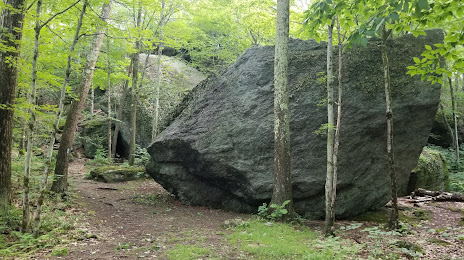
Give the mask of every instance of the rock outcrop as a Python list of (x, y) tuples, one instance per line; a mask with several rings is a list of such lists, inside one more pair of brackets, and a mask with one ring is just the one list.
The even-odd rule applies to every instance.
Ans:
[(419, 188), (435, 191), (449, 191), (449, 174), (446, 160), (441, 153), (435, 150), (425, 147), (424, 148), (419, 158), (418, 164), (411, 173), (410, 179), (408, 185), (408, 194), (409, 194)]
[[(274, 46), (251, 47), (222, 75), (204, 81), (194, 88), (178, 107), (175, 119), (148, 149), (151, 157), (146, 172), (184, 203), (194, 205), (202, 205), (236, 211), (255, 212), (257, 207), (271, 198), (273, 182), (273, 76)], [(386, 150), (386, 127), (382, 64), (379, 41), (371, 40), (366, 48), (355, 47), (345, 53), (343, 77), (344, 91), (336, 214), (340, 217), (347, 217), (385, 205), (390, 197)], [(307, 218), (321, 218), (324, 214), (324, 187), (326, 171), (326, 137), (314, 133), (326, 122), (326, 106), (320, 105), (326, 97), (324, 77), (326, 69), (326, 44), (312, 41), (290, 40), (289, 70), (293, 190), (296, 211)], [(414, 63), (412, 57), (421, 55), (425, 44), (431, 45), (442, 41), (442, 32), (432, 31), (425, 37), (415, 38), (409, 35), (388, 42), (393, 98), (396, 167), (400, 190), (406, 190), (410, 172), (415, 166), (429, 134), (439, 102), (440, 86), (421, 81), (419, 77), (406, 75), (406, 67)]]

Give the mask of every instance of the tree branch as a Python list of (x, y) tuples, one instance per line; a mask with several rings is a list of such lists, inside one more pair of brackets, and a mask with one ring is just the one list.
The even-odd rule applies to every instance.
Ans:
[(78, 0), (78, 1), (68, 7), (62, 11), (57, 13), (51, 17), (46, 21), (38, 28), (42, 29), (45, 26), (57, 16), (62, 14), (64, 13), (73, 7), (82, 0)]

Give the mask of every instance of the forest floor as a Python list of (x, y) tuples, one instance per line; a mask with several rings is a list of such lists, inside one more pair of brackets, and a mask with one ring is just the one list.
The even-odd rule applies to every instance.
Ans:
[[(105, 183), (84, 179), (86, 170), (82, 160), (76, 160), (70, 165), (72, 206), (69, 210), (79, 217), (75, 228), (81, 230), (84, 235), (67, 246), (67, 253), (63, 256), (50, 256), (50, 251), (43, 251), (33, 257), (39, 259), (182, 259), (181, 255), (172, 252), (182, 250), (191, 250), (184, 259), (260, 259), (239, 245), (230, 242), (228, 236), (234, 231), (224, 227), (225, 221), (239, 218), (246, 221), (253, 216), (219, 210), (183, 205), (153, 180), (145, 179), (120, 183)], [(353, 259), (464, 259), (464, 203), (452, 202), (430, 203), (413, 206), (403, 197), (400, 201), (402, 219), (404, 223), (400, 232), (387, 232), (379, 222), (385, 221), (387, 210), (363, 216), (356, 220), (336, 221), (337, 236), (348, 239), (359, 251)], [(303, 221), (312, 230), (322, 230), (323, 221)]]

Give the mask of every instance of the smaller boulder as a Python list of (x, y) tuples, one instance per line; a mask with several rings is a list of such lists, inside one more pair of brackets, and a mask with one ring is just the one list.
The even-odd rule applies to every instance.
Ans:
[(439, 190), (444, 191), (449, 190), (449, 174), (446, 161), (441, 153), (428, 147), (424, 147), (419, 159), (418, 163), (411, 173), (408, 185), (408, 193), (412, 192), (418, 188), (422, 188), (430, 190)]
[(100, 167), (92, 169), (90, 173), (89, 179), (93, 179), (99, 181), (107, 183), (121, 182), (135, 180), (140, 178), (145, 175), (145, 169), (142, 167), (132, 167), (110, 166), (103, 166), (105, 167)]

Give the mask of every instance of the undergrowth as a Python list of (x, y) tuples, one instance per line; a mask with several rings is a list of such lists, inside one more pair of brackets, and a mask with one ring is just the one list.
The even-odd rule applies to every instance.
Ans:
[[(28, 232), (20, 233), (20, 228), (22, 220), (22, 210), (20, 206), (22, 193), (22, 179), (24, 168), (24, 163), (25, 157), (20, 155), (16, 152), (13, 153), (12, 166), (13, 204), (9, 210), (0, 214), (0, 259), (12, 259), (29, 257), (38, 252), (46, 249), (54, 255), (67, 255), (67, 248), (62, 246), (74, 239), (85, 239), (87, 234), (75, 228), (75, 224), (77, 220), (77, 216), (71, 213), (72, 205), (72, 198), (68, 196), (66, 201), (62, 201), (61, 197), (48, 194), (42, 207), (40, 231), (38, 238), (34, 238), (31, 231), (33, 223), (32, 219), (35, 213), (35, 207), (39, 192), (39, 185), (44, 164), (44, 159), (39, 150), (32, 157), (29, 198), (33, 206), (31, 208), (31, 218)], [(52, 167), (50, 174), (48, 184), (51, 185), (53, 171)]]
[(450, 186), (450, 191), (455, 192), (464, 193), (464, 152), (461, 148), (460, 153), (460, 161), (457, 165), (455, 152), (452, 149), (444, 148), (437, 146), (429, 145), (429, 148), (441, 153), (447, 162), (449, 173)]
[(254, 259), (346, 259), (355, 256), (359, 249), (357, 245), (337, 237), (323, 238), (320, 233), (312, 231), (308, 228), (300, 225), (293, 225), (282, 223), (266, 222), (258, 219), (248, 221), (248, 225), (241, 225), (234, 228), (234, 232), (227, 237), (230, 243), (237, 246), (242, 250), (251, 254)]

